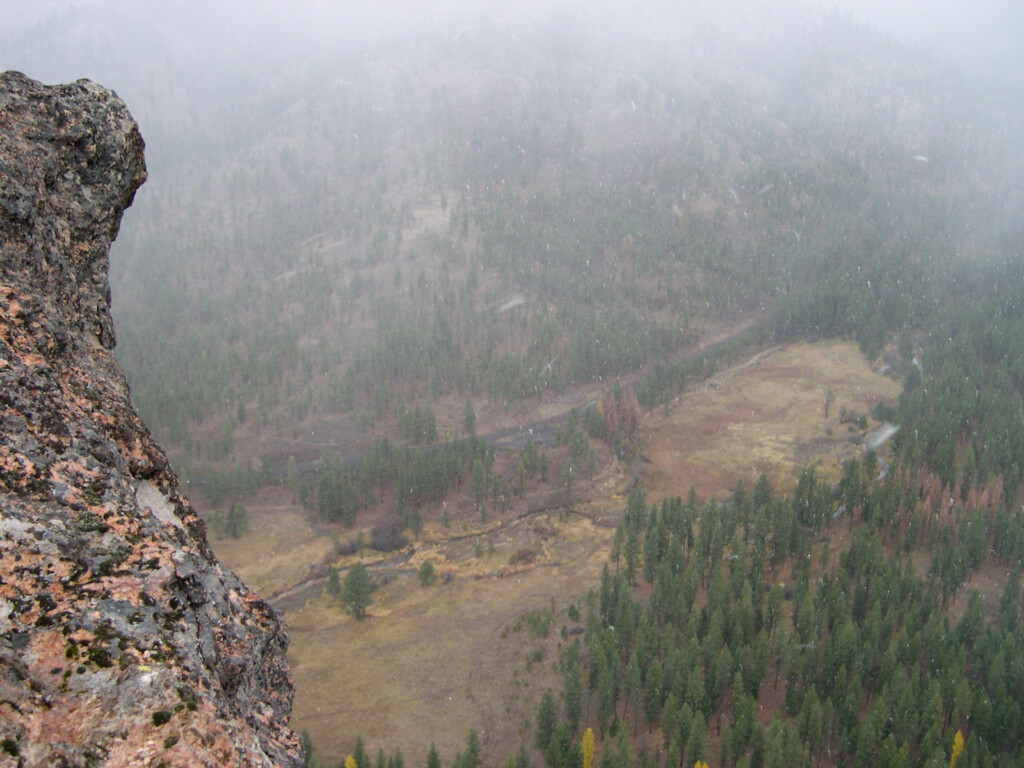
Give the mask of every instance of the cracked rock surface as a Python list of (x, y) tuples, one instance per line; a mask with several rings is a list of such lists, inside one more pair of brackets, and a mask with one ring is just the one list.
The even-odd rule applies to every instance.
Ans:
[(125, 105), (114, 93), (88, 81), (50, 87), (11, 72), (0, 74), (0, 766), (301, 766), (301, 742), (288, 726), (293, 688), (285, 657), (289, 637), (280, 617), (211, 554), (203, 524), (182, 493), (165, 456), (131, 406), (127, 382), (113, 355), (115, 336), (109, 309), (108, 252), (125, 210), (146, 178), (143, 139)]

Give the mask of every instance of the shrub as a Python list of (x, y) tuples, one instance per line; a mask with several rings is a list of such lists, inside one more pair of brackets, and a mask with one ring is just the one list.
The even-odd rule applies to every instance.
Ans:
[(335, 551), (338, 556), (347, 556), (356, 554), (359, 550), (358, 543), (353, 539), (349, 539), (343, 542), (339, 541), (335, 542)]
[(518, 550), (509, 557), (509, 566), (524, 565), (528, 565), (533, 563), (537, 559), (537, 554), (534, 550), (526, 548)]
[(383, 524), (376, 526), (371, 530), (370, 541), (370, 546), (374, 549), (381, 552), (389, 552), (400, 549), (406, 546), (407, 542), (402, 530), (402, 524), (398, 521)]

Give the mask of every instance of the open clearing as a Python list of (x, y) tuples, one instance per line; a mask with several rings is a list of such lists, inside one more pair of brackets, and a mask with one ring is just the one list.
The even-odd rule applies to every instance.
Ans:
[[(290, 657), (296, 688), (292, 726), (310, 733), (320, 758), (328, 765), (340, 763), (360, 733), (371, 750), (401, 748), (408, 764), (421, 764), (431, 740), (435, 742), (446, 765), (463, 746), (469, 728), (479, 729), (486, 763), (499, 764), (518, 747), (525, 721), (532, 718), (545, 687), (560, 684), (555, 672), (561, 629), (582, 626), (568, 619), (567, 609), (596, 587), (634, 466), (609, 466), (578, 494), (587, 498), (570, 513), (545, 512), (514, 521), (442, 524), (430, 520), (419, 540), (398, 556), (365, 551), (364, 560), (376, 580), (392, 579), (374, 593), (368, 621), (353, 621), (319, 588), (327, 562), (345, 569), (356, 557), (335, 559), (331, 533), (289, 502), (283, 489), (273, 489), (248, 502), (251, 532), (239, 540), (214, 540), (216, 553), (260, 593), (271, 598), (304, 581), (312, 586), (311, 599), (282, 601), (292, 640)], [(778, 491), (788, 491), (802, 467), (812, 465), (827, 478), (837, 477), (843, 461), (860, 453), (861, 427), (839, 422), (840, 407), (868, 415), (878, 401), (894, 402), (899, 383), (873, 372), (854, 344), (833, 342), (773, 348), (714, 376), (645, 418), (640, 465), (649, 499), (686, 494), (692, 484), (701, 497), (728, 498), (740, 478), (751, 488), (762, 471)], [(515, 631), (518, 619), (527, 612), (552, 610), (554, 615), (549, 637), (533, 637), (525, 624)], [(443, 577), (427, 588), (419, 586), (415, 569), (429, 558)], [(509, 557), (520, 550), (532, 550), (536, 559), (528, 565), (509, 566)], [(823, 405), (828, 387), (833, 393), (828, 419)]]
[[(900, 391), (899, 382), (873, 372), (855, 344), (834, 342), (810, 344), (804, 343), (770, 349), (712, 378), (673, 401), (668, 417), (658, 410), (648, 418), (647, 440), (642, 454), (648, 463), (643, 481), (649, 495), (657, 499), (671, 494), (685, 497), (692, 483), (700, 498), (728, 498), (741, 479), (751, 491), (760, 474), (766, 474), (776, 490), (792, 488), (801, 469), (811, 465), (824, 477), (837, 480), (844, 461), (861, 454), (860, 439), (866, 431), (851, 423), (840, 423), (841, 409), (869, 416), (878, 401), (894, 402)], [(825, 397), (830, 388), (833, 397), (826, 419)]]

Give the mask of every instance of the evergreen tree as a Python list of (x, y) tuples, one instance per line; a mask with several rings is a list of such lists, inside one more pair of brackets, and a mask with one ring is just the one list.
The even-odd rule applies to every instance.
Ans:
[(315, 762), (314, 753), (314, 745), (308, 731), (304, 730), (301, 733), (301, 741), (303, 750), (304, 760), (303, 764), (305, 768), (309, 768)]
[(350, 756), (355, 763), (356, 768), (371, 768), (371, 762), (368, 753), (366, 752), (365, 745), (361, 736), (357, 735), (356, 741)]
[(532, 761), (524, 743), (520, 743), (518, 750), (515, 754), (507, 759), (503, 768), (532, 768)]
[(563, 695), (566, 719), (571, 733), (576, 733), (582, 711), (583, 693), (582, 673), (580, 663), (580, 652), (578, 643), (568, 645), (563, 659), (564, 667), (564, 688)]
[(453, 768), (480, 768), (482, 759), (481, 756), (481, 750), (478, 733), (475, 729), (471, 729), (467, 736), (466, 749), (457, 755), (453, 764)]
[(542, 696), (536, 718), (535, 746), (543, 752), (547, 749), (557, 722), (557, 710), (553, 690), (548, 687)]
[(238, 503), (233, 503), (229, 509), (224, 526), (224, 531), (226, 535), (232, 538), (239, 538), (248, 531), (248, 517), (247, 512), (244, 506)]
[(421, 586), (426, 587), (431, 586), (435, 580), (435, 570), (432, 562), (428, 560), (424, 560), (420, 566), (417, 573), (419, 582)]
[(545, 752), (545, 765), (549, 768), (582, 768), (582, 755), (579, 748), (573, 744), (571, 735), (567, 723), (557, 723)]
[(341, 591), (341, 602), (343, 606), (355, 619), (360, 620), (366, 617), (368, 607), (372, 601), (370, 595), (373, 587), (367, 570), (360, 561), (350, 568), (344, 580)]

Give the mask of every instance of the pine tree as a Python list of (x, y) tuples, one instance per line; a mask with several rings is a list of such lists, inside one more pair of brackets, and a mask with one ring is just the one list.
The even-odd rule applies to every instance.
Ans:
[(355, 619), (360, 620), (366, 617), (367, 609), (371, 602), (370, 594), (372, 587), (369, 575), (363, 563), (357, 563), (349, 569), (344, 580), (341, 592), (341, 602), (343, 606)]
[(225, 521), (224, 531), (226, 535), (232, 538), (239, 538), (248, 531), (248, 518), (246, 509), (243, 505), (236, 503), (231, 505)]
[[(357, 736), (356, 741), (351, 755), (349, 756), (355, 765), (355, 768), (370, 768), (370, 759), (361, 736)], [(348, 764), (348, 760), (346, 760), (346, 768), (353, 768)]]
[(441, 762), (440, 757), (434, 742), (431, 742), (426, 761), (426, 768), (441, 768)]
[(308, 731), (304, 730), (301, 733), (301, 740), (304, 756), (304, 761), (303, 765), (307, 767), (318, 763), (318, 761), (315, 762), (314, 753), (314, 745)]
[(471, 729), (468, 734), (467, 739), (466, 749), (457, 755), (453, 764), (454, 768), (480, 768), (481, 762), (481, 749), (478, 735), (476, 729)]
[(543, 694), (538, 710), (536, 721), (535, 746), (542, 751), (546, 751), (557, 722), (557, 710), (553, 691), (549, 687)]
[(578, 727), (582, 709), (583, 695), (583, 686), (580, 662), (580, 653), (578, 644), (571, 644), (566, 649), (564, 660), (564, 688), (563, 697), (565, 705), (566, 719), (571, 732), (575, 733)]
[(519, 748), (515, 754), (507, 759), (503, 768), (532, 768), (532, 761), (524, 743), (520, 743)]
[(425, 559), (418, 569), (418, 579), (421, 586), (426, 587), (431, 586), (435, 580), (435, 570), (432, 562)]

